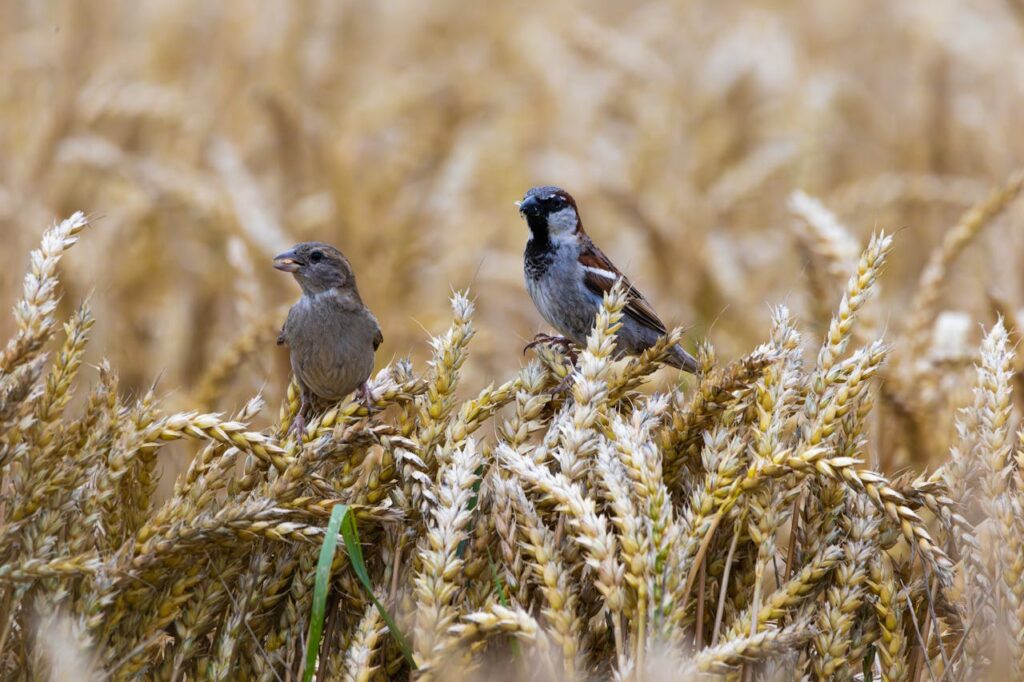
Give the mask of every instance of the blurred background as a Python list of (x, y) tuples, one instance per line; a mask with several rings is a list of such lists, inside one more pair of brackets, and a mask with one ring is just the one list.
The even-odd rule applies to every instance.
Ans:
[[(771, 305), (786, 303), (797, 312), (815, 346), (841, 293), (847, 267), (875, 229), (900, 232), (872, 317), (878, 333), (900, 328), (928, 255), (967, 208), (1005, 180), (1024, 158), (1024, 2), (1020, 0), (942, 0), (614, 2), (313, 1), (103, 1), (0, 2), (0, 302), (14, 305), (29, 253), (48, 224), (81, 208), (93, 218), (91, 230), (62, 264), (67, 309), (89, 294), (98, 320), (89, 359), (110, 358), (126, 389), (139, 392), (157, 380), (171, 405), (233, 410), (262, 385), (273, 402), (287, 382), (286, 352), (273, 345), (283, 309), (299, 292), (292, 279), (270, 268), (271, 257), (296, 241), (318, 238), (341, 247), (356, 268), (361, 293), (381, 321), (385, 338), (378, 365), (398, 356), (427, 357), (426, 337), (447, 326), (449, 292), (469, 286), (478, 301), (477, 337), (468, 369), (473, 390), (518, 368), (523, 344), (544, 327), (522, 284), (521, 253), (528, 233), (513, 204), (533, 184), (559, 184), (577, 196), (588, 231), (647, 295), (669, 325), (691, 325), (686, 344), (709, 337), (722, 360), (736, 358), (766, 338)], [(968, 366), (982, 326), (995, 320), (994, 307), (1024, 304), (1024, 208), (1018, 202), (957, 258), (942, 291), (938, 349)], [(824, 241), (791, 208), (800, 189), (835, 213), (837, 231)], [(3, 314), (0, 332), (6, 339), (14, 322)]]

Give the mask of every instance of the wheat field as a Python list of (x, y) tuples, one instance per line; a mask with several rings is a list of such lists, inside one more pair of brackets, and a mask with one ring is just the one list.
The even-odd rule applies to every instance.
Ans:
[[(1019, 0), (796, 2), (411, 2), (73, 1), (34, 3), (0, 0), (0, 300), (13, 311), (0, 319), (0, 680), (477, 680), (1024, 680), (1024, 355), (1017, 347), (1024, 332), (1024, 137), (1024, 4)], [(551, 347), (522, 348), (543, 326), (521, 281), (526, 229), (512, 204), (531, 186), (550, 182), (574, 193), (589, 231), (675, 329), (642, 357), (614, 359), (624, 293), (613, 291), (576, 360)], [(298, 287), (270, 266), (273, 255), (306, 238), (332, 242), (348, 256), (384, 334), (367, 404), (347, 398), (293, 431), (300, 396), (275, 338)], [(665, 350), (680, 339), (702, 366), (696, 379), (662, 367)]]

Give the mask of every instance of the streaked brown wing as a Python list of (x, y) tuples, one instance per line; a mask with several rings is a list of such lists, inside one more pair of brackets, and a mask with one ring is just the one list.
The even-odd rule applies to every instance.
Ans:
[(627, 288), (627, 301), (624, 309), (624, 313), (642, 324), (655, 330), (660, 334), (666, 334), (665, 325), (645, 298), (592, 241), (585, 239), (579, 258), (581, 265), (585, 267), (584, 284), (594, 293), (603, 297), (614, 285), (620, 277)]

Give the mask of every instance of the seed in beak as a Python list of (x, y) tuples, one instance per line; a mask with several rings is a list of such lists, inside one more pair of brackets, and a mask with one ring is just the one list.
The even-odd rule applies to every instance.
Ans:
[(289, 272), (294, 272), (298, 270), (300, 266), (298, 262), (294, 258), (283, 256), (274, 259), (274, 267), (280, 271)]

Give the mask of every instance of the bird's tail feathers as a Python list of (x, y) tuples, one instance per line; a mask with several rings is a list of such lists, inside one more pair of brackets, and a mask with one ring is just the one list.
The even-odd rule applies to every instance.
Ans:
[(699, 366), (696, 359), (681, 347), (678, 343), (672, 349), (666, 360), (672, 366), (694, 375), (699, 374)]

